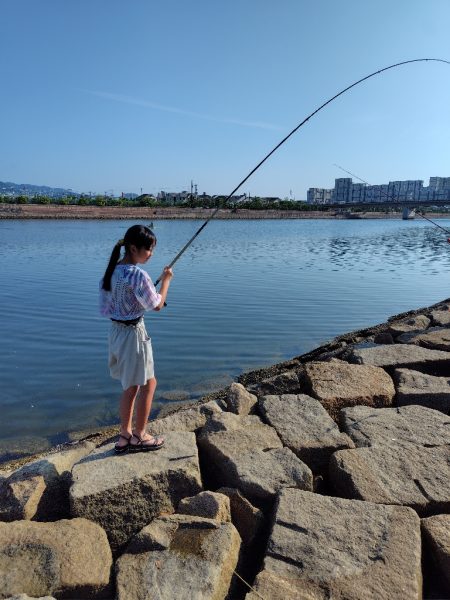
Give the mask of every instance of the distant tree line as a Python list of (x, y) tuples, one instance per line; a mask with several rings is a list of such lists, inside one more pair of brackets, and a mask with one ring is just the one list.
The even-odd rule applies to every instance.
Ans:
[[(165, 207), (169, 205), (163, 200), (159, 200), (149, 195), (144, 195), (132, 200), (102, 195), (92, 196), (83, 195), (79, 196), (67, 196), (56, 198), (40, 195), (31, 197), (23, 195), (13, 196), (0, 196), (0, 203), (27, 204), (79, 205), (84, 206), (106, 206), (129, 207), (143, 206), (152, 207)], [(221, 208), (263, 210), (269, 209), (284, 210), (321, 210), (320, 206), (314, 206), (304, 203), (287, 199), (281, 200), (256, 197), (237, 203), (230, 201), (226, 202), (226, 196), (208, 197), (192, 198), (182, 204), (177, 204), (176, 207), (183, 208)]]
[[(132, 200), (104, 195), (91, 196), (87, 195), (75, 196), (67, 196), (56, 198), (43, 195), (31, 196), (33, 197), (23, 195), (13, 196), (0, 195), (0, 203), (19, 204), (39, 204), (93, 206), (124, 207), (147, 207), (162, 208), (168, 206), (167, 202), (159, 200), (152, 196), (145, 194)], [(226, 201), (227, 196), (202, 197), (193, 197), (184, 203), (175, 205), (179, 208), (208, 208), (212, 209), (219, 208), (237, 210), (243, 209), (258, 210), (271, 210), (290, 211), (294, 210), (309, 211), (326, 211), (330, 209), (319, 205), (313, 205), (302, 202), (286, 199), (277, 199), (256, 197), (236, 203), (231, 200)], [(402, 209), (390, 207), (383, 208), (377, 207), (364, 207), (352, 208), (351, 204), (343, 204), (341, 211), (362, 212), (397, 212)], [(428, 212), (450, 212), (446, 206), (441, 207), (415, 207), (423, 213)]]
[(218, 208), (262, 210), (272, 209), (277, 210), (320, 210), (320, 207), (310, 205), (303, 202), (284, 199), (261, 198), (256, 196), (244, 201), (235, 202), (231, 199), (227, 201), (227, 196), (215, 196), (213, 197), (199, 197), (190, 199), (183, 205), (192, 208)]
[[(110, 196), (101, 195), (91, 196), (87, 195), (75, 196), (65, 196), (56, 198), (43, 195), (31, 196), (20, 195), (16, 196), (10, 196), (0, 195), (0, 203), (20, 204), (65, 205), (94, 206), (113, 206), (122, 207), (145, 206), (153, 206), (153, 204), (146, 199), (142, 200), (131, 200), (124, 198), (117, 198)], [(155, 206), (157, 205), (155, 200)]]

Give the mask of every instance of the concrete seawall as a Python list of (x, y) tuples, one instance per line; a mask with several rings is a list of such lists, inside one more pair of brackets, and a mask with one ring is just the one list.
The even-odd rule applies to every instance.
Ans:
[[(23, 205), (11, 204), (0, 204), (0, 219), (99, 219), (112, 220), (121, 219), (125, 220), (144, 219), (151, 221), (162, 219), (194, 219), (205, 220), (211, 216), (214, 209), (168, 207), (162, 208), (140, 207), (113, 207), (81, 206), (69, 205), (65, 206), (53, 205), (41, 205), (27, 204)], [(223, 220), (258, 219), (343, 219), (347, 218), (344, 214), (340, 214), (335, 211), (326, 212), (320, 211), (264, 210), (257, 210), (239, 209), (235, 211), (228, 209), (220, 209), (214, 218)], [(401, 213), (369, 212), (365, 213), (357, 213), (358, 218), (379, 219), (391, 218), (396, 219), (401, 219)], [(450, 218), (445, 214), (433, 214), (433, 218)]]

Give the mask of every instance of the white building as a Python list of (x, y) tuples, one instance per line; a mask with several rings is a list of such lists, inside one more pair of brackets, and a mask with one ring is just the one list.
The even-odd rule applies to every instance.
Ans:
[(332, 189), (318, 188), (309, 188), (307, 192), (307, 204), (326, 204), (331, 203), (333, 190)]
[(185, 203), (190, 199), (191, 193), (187, 191), (177, 192), (170, 192), (162, 191), (158, 193), (157, 198), (161, 202), (170, 206), (177, 205)]

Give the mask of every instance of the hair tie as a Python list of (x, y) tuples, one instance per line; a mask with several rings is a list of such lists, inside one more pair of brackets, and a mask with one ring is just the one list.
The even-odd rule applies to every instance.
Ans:
[(124, 239), (120, 239), (116, 244), (116, 246), (120, 246), (119, 247), (124, 245)]

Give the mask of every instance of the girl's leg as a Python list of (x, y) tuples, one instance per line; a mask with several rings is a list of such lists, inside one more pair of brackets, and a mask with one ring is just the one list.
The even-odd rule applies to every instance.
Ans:
[(135, 431), (140, 438), (145, 437), (146, 429), (147, 424), (157, 383), (155, 376), (147, 381), (145, 385), (141, 386), (137, 401), (136, 412), (136, 426)]
[[(126, 438), (129, 438), (132, 434), (132, 419), (134, 403), (139, 390), (139, 386), (132, 386), (124, 390), (121, 396), (119, 405), (120, 419), (121, 425), (120, 434)], [(117, 444), (119, 448), (127, 445), (126, 439), (120, 438)]]

